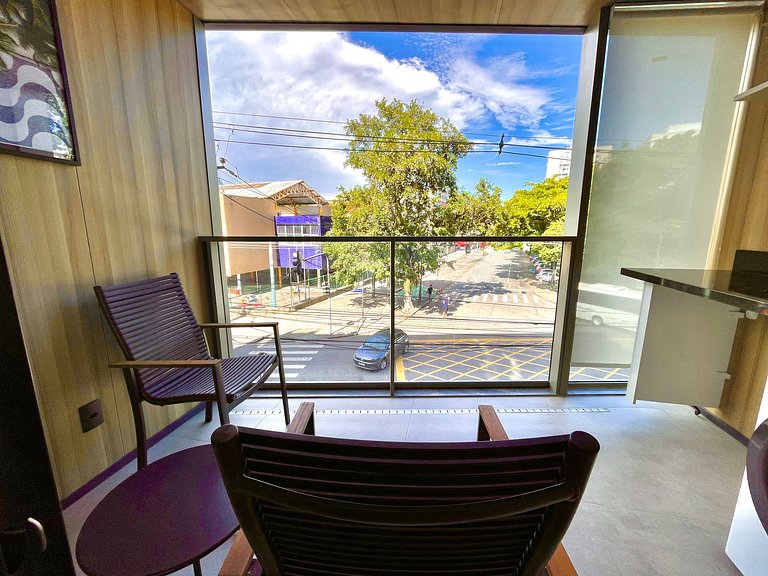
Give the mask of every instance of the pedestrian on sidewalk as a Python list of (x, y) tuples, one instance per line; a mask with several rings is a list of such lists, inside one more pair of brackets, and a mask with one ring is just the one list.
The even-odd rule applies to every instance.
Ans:
[(447, 317), (448, 315), (448, 311), (450, 303), (450, 299), (449, 299), (448, 295), (445, 295), (442, 302), (442, 316)]
[(428, 297), (428, 301), (431, 301), (432, 291), (433, 293), (433, 287), (432, 283), (430, 283), (427, 290)]

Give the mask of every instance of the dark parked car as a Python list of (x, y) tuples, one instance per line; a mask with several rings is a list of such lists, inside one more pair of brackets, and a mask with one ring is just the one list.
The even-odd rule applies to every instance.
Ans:
[[(387, 368), (390, 358), (390, 333), (389, 329), (383, 329), (369, 336), (355, 352), (353, 360), (358, 367), (370, 370), (383, 370)], [(409, 337), (405, 332), (399, 329), (395, 329), (395, 356), (407, 352), (409, 348)]]

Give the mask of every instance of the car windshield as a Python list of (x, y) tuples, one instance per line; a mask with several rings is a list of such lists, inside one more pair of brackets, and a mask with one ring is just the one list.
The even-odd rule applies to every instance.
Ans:
[(364, 342), (364, 346), (368, 348), (379, 349), (383, 350), (389, 348), (389, 334), (378, 334), (378, 333), (371, 336)]

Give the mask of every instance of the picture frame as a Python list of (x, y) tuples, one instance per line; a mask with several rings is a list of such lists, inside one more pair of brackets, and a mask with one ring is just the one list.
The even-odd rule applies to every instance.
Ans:
[(75, 165), (80, 164), (58, 22), (55, 0), (8, 0), (0, 3), (0, 152)]

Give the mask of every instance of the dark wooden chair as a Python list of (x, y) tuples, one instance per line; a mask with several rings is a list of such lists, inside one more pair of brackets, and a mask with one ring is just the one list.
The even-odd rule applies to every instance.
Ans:
[(560, 542), (578, 506), (600, 446), (594, 437), (584, 432), (549, 437), (508, 440), (492, 406), (480, 406), (478, 442), (433, 443), (365, 441), (311, 436), (314, 431), (313, 404), (303, 402), (286, 433), (225, 425), (213, 432), (212, 442), (221, 473), (241, 529), (220, 572), (220, 576), (259, 574), (270, 576), (370, 576), (431, 574), (446, 576), (572, 575), (576, 573)]
[[(286, 425), (290, 422), (285, 376), (277, 322), (239, 323), (197, 323), (177, 274), (118, 285), (94, 288), (102, 309), (125, 357), (125, 361), (111, 363), (110, 367), (123, 369), (131, 402), (137, 439), (137, 460), (139, 469), (147, 463), (146, 431), (141, 402), (162, 405), (201, 401), (206, 402), (205, 421), (211, 421), (213, 401), (217, 404), (220, 424), (228, 424), (228, 411), (247, 398), (278, 368)], [(202, 328), (240, 328), (245, 327), (272, 327), (276, 354), (263, 353), (227, 359), (215, 359), (210, 355)]]
[(749, 489), (758, 517), (764, 529), (768, 534), (768, 420), (765, 420), (754, 432), (748, 445), (747, 456), (746, 472)]

